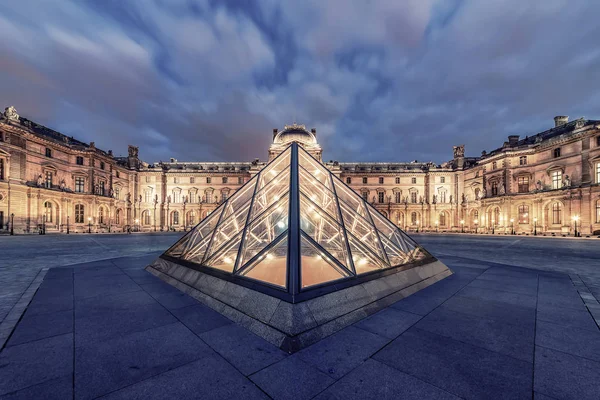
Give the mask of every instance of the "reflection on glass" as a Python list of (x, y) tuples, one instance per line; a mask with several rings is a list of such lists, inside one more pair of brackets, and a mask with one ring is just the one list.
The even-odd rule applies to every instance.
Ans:
[(336, 262), (314, 246), (309, 240), (302, 236), (301, 241), (301, 287), (304, 288), (332, 281), (340, 279), (349, 276), (346, 271), (335, 263)]
[(234, 267), (237, 256), (238, 251), (241, 241), (241, 237), (242, 233), (240, 232), (237, 236), (233, 238), (217, 252), (215, 253), (209, 258), (203, 262), (203, 265), (213, 268), (219, 269), (228, 272), (233, 272)]
[(287, 263), (287, 235), (282, 235), (278, 243), (265, 250), (255, 259), (253, 263), (241, 271), (241, 275), (257, 280), (275, 285), (281, 287), (286, 287), (286, 283), (287, 275), (286, 271)]

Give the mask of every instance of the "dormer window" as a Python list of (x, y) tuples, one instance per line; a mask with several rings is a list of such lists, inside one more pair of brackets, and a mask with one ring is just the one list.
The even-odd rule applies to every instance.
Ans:
[(553, 150), (553, 157), (556, 158), (557, 158), (561, 157), (561, 149), (560, 147)]
[(527, 156), (520, 156), (519, 159), (519, 165), (527, 165)]
[(49, 148), (45, 148), (45, 156), (49, 158), (52, 158), (52, 150)]

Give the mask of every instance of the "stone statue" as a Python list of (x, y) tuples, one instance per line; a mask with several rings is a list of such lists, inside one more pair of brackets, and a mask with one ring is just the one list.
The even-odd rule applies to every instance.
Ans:
[(167, 204), (170, 204), (171, 202), (171, 195), (168, 195), (167, 198)]
[(454, 158), (459, 158), (464, 157), (464, 150), (465, 146), (464, 145), (460, 145), (458, 146), (453, 146), (454, 156)]
[(450, 195), (449, 198), (450, 201), (448, 202), (452, 203), (453, 201), (453, 195)]
[(499, 190), (499, 194), (502, 195), (504, 195), (506, 192), (504, 183), (501, 183)]
[(543, 187), (543, 185), (541, 181), (542, 180), (538, 180), (536, 183), (536, 189), (537, 191), (541, 191)]
[(126, 201), (129, 203), (131, 203), (131, 193), (128, 192), (126, 196)]
[(437, 195), (434, 194), (433, 196), (432, 203), (435, 204), (437, 203)]
[(112, 187), (109, 190), (109, 196), (110, 198), (114, 198), (114, 191)]
[(66, 188), (66, 183), (64, 179), (63, 178), (60, 182), (60, 188), (63, 192)]
[(478, 198), (482, 199), (486, 197), (486, 189), (484, 189), (486, 188), (482, 189), (480, 193), (480, 197)]
[(567, 188), (571, 186), (571, 180), (568, 174), (564, 176), (563, 184), (563, 188)]
[(135, 146), (129, 145), (128, 148), (128, 156), (131, 157), (136, 158), (138, 157), (139, 149), (139, 148)]
[(19, 122), (19, 116), (14, 106), (8, 106), (10, 107), (6, 107), (5, 110), (4, 115), (6, 119), (12, 121)]
[(38, 174), (37, 181), (37, 186), (40, 187), (43, 185), (43, 178), (41, 174), (39, 176)]

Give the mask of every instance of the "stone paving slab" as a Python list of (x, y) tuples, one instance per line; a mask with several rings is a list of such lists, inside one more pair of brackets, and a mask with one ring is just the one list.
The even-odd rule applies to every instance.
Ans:
[[(141, 270), (155, 255), (139, 255), (50, 269), (23, 315), (15, 320), (17, 326), (6, 333), (10, 340), (0, 353), (0, 398), (70, 398), (85, 399), (98, 397), (138, 399), (199, 397), (206, 398), (342, 399), (363, 398), (558, 398), (597, 399), (600, 392), (600, 362), (598, 358), (598, 330), (591, 311), (596, 305), (583, 301), (579, 291), (593, 293), (588, 275), (575, 284), (571, 275), (502, 265), (484, 260), (472, 260), (459, 257), (442, 258), (455, 274), (293, 355), (286, 354), (244, 328)], [(113, 282), (117, 288), (99, 294)]]

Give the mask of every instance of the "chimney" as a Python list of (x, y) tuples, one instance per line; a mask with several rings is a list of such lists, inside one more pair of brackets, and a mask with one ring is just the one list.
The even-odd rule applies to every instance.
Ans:
[(519, 135), (509, 135), (508, 137), (508, 141), (509, 147), (513, 147), (517, 146), (517, 144), (519, 139)]
[(555, 116), (554, 119), (555, 123), (555, 127), (559, 127), (560, 126), (568, 123), (569, 117), (567, 116)]
[(273, 138), (274, 140), (278, 132), (278, 129), (277, 128), (273, 128), (272, 133), (273, 131)]
[(315, 128), (313, 128), (312, 127), (311, 132), (316, 138), (316, 135), (317, 133)]

